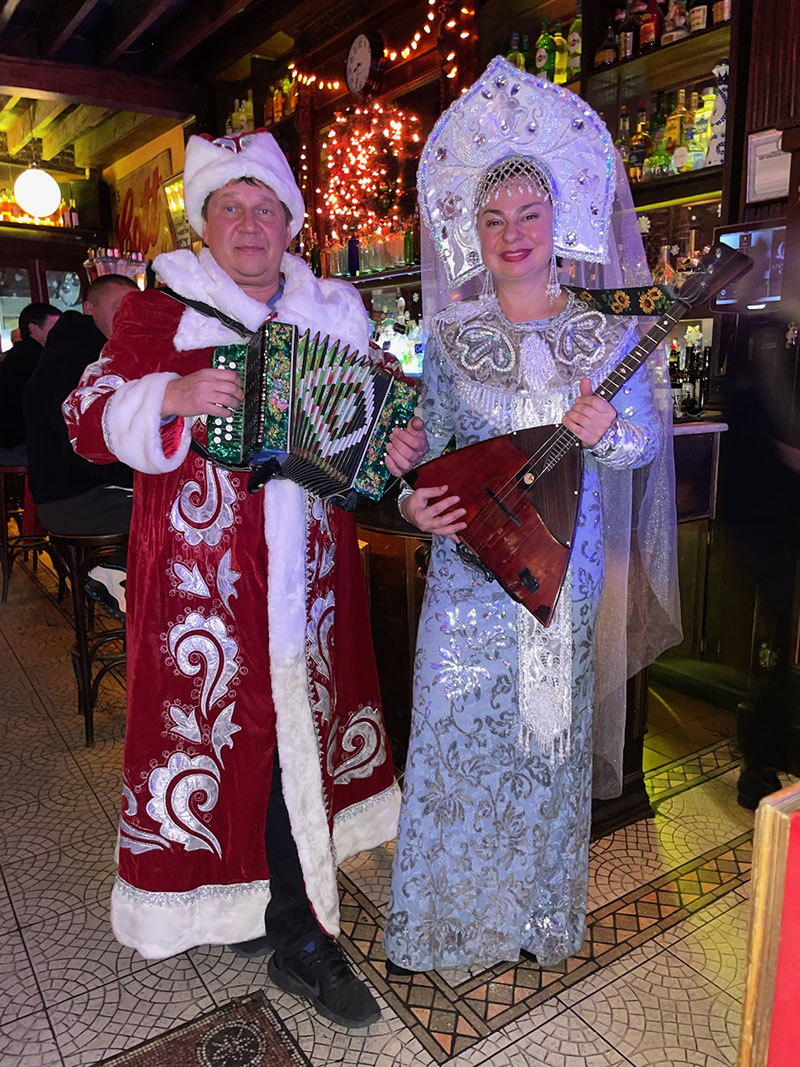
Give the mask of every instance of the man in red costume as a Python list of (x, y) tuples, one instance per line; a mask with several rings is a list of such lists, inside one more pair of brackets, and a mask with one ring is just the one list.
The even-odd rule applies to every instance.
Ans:
[[(317, 280), (302, 260), (284, 251), (303, 223), (304, 205), (287, 163), (272, 135), (263, 132), (213, 141), (195, 136), (187, 144), (184, 183), (187, 216), (207, 245), (197, 257), (185, 249), (156, 258), (156, 273), (175, 295), (204, 305), (191, 307), (157, 289), (128, 297), (115, 318), (113, 336), (63, 407), (74, 449), (95, 462), (125, 461), (136, 473), (128, 571), (128, 717), (118, 873), (110, 906), (115, 937), (148, 958), (164, 958), (202, 943), (230, 944), (244, 955), (274, 948), (267, 970), (275, 985), (310, 1000), (323, 1015), (346, 1026), (365, 1026), (380, 1016), (374, 997), (352, 972), (338, 944), (337, 862), (395, 836), (399, 797), (383, 723), (361, 568), (352, 515), (324, 503), (289, 480), (275, 479), (258, 495), (246, 492), (246, 477), (212, 464), (190, 449), (192, 434), (205, 438), (198, 416), (229, 414), (243, 398), (235, 371), (210, 368), (214, 347), (241, 340), (213, 310), (254, 330), (269, 317), (321, 332), (362, 352), (368, 350), (368, 321), (359, 296), (348, 283)], [(425, 450), (424, 432), (398, 431), (387, 462), (395, 474), (408, 469)]]

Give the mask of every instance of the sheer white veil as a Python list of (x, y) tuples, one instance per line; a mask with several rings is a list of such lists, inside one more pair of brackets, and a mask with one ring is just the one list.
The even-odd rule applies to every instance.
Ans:
[[(617, 471), (598, 463), (604, 514), (605, 585), (597, 624), (593, 738), (594, 766), (594, 795), (597, 800), (618, 796), (622, 789), (622, 769), (625, 734), (627, 679), (652, 662), (663, 650), (680, 641), (681, 632), (677, 569), (674, 463), (672, 441), (672, 399), (663, 345), (648, 359), (647, 370), (662, 430), (658, 452), (652, 463), (641, 469)], [(628, 181), (620, 156), (615, 151), (617, 178), (607, 263), (561, 259), (558, 278), (564, 284), (590, 289), (645, 286), (652, 283)], [(430, 231), (423, 224), (421, 236), (423, 309), (426, 324), (447, 303), (479, 294), (485, 285), (486, 271), (452, 290)], [(647, 319), (639, 319), (641, 336), (650, 325)]]

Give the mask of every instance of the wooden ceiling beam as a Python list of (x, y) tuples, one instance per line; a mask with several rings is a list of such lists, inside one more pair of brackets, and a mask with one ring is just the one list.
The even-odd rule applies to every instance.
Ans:
[(7, 133), (7, 142), (9, 155), (16, 156), (34, 137), (40, 138), (51, 124), (70, 106), (69, 102), (64, 100), (51, 100), (49, 101), (36, 101), (9, 126)]
[(57, 55), (96, 6), (101, 0), (61, 0), (58, 4), (48, 4), (47, 9), (49, 16), (49, 29), (44, 37), (41, 50), (43, 56), (49, 60)]
[(0, 132), (7, 130), (13, 123), (17, 117), (15, 110), (21, 98), (20, 94), (12, 93), (8, 95), (0, 95)]
[(109, 165), (125, 155), (150, 142), (173, 125), (172, 121), (161, 116), (153, 116), (128, 112), (121, 112), (112, 116), (98, 126), (75, 139), (75, 165), (83, 167), (100, 167)]
[(13, 17), (21, 1), (22, 0), (0, 0), (0, 37), (4, 33), (8, 24)]
[(249, 7), (253, 0), (193, 0), (190, 18), (183, 12), (175, 18), (174, 26), (166, 32), (155, 67), (157, 73), (162, 74), (171, 68), (211, 36), (217, 33)]
[(130, 5), (115, 15), (115, 25), (114, 34), (103, 55), (99, 57), (100, 66), (111, 66), (129, 49), (172, 7), (176, 5), (177, 0), (149, 0), (145, 5)]
[(42, 139), (42, 159), (47, 160), (52, 159), (83, 134), (106, 119), (111, 112), (105, 108), (93, 106), (79, 106), (59, 121), (53, 124), (46, 130)]
[(141, 77), (120, 72), (42, 60), (34, 60), (5, 54), (0, 56), (0, 93), (20, 95), (38, 99), (47, 99), (57, 95), (71, 102), (89, 104), (114, 110), (126, 110), (156, 114), (182, 119), (193, 113), (199, 105), (200, 91), (196, 87), (155, 78)]

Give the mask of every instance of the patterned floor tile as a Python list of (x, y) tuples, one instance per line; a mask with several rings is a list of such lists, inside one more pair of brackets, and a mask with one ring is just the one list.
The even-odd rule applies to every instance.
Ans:
[(573, 1010), (637, 1067), (653, 1067), (657, 1064), (679, 1064), (685, 1061), (685, 1052), (706, 1055), (705, 1067), (719, 1067), (735, 1063), (739, 1032), (740, 1006), (737, 1000), (708, 981), (668, 951), (664, 951), (578, 1004)]
[(122, 979), (132, 972), (147, 967), (147, 961), (131, 949), (121, 945), (114, 939), (108, 919), (98, 919), (86, 909), (76, 909), (57, 916), (51, 921), (22, 928), (22, 933), (38, 981), (48, 1008), (72, 997)]
[(16, 1067), (62, 1067), (63, 1061), (59, 1053), (49, 1019), (44, 1011), (28, 1015), (4, 1026), (0, 1026), (0, 1064)]
[[(492, 1067), (574, 1067), (630, 1067), (630, 1061), (615, 1049), (578, 1016), (569, 1010), (562, 1012), (527, 1035), (517, 1039), (505, 1047), (494, 1052), (483, 1062)], [(457, 1059), (449, 1062), (462, 1067)], [(476, 1046), (475, 1053), (482, 1047)]]
[(213, 1010), (215, 1004), (185, 956), (174, 959), (149, 965), (123, 977), (120, 981), (82, 992), (50, 1009), (49, 1013), (65, 1067), (86, 1067)]
[(115, 850), (116, 836), (110, 825), (97, 828), (81, 837), (59, 841), (54, 848), (43, 852), (25, 842), (18, 846), (13, 857), (2, 868), (20, 926), (56, 921), (62, 913), (85, 907), (97, 918), (107, 923), (111, 889), (116, 871)]
[(9, 856), (34, 839), (49, 852), (57, 847), (63, 834), (70, 834), (84, 827), (92, 827), (97, 831), (104, 832), (115, 825), (81, 775), (79, 778), (61, 780), (57, 778), (49, 781), (45, 785), (24, 787), (20, 785), (3, 793), (4, 817), (0, 825), (0, 848)]
[(661, 876), (676, 866), (675, 860), (661, 847), (661, 834), (665, 819), (661, 818), (640, 821), (593, 842), (590, 847), (589, 888), (589, 911), (593, 910), (628, 893), (633, 889)]
[(741, 808), (737, 802), (735, 786), (738, 772), (732, 771), (720, 777), (678, 794), (655, 804), (658, 815), (664, 816), (667, 821), (661, 844), (679, 856), (696, 855), (712, 846), (728, 841), (747, 830), (753, 831), (753, 813)]
[(3, 1027), (23, 1016), (42, 1011), (44, 1006), (22, 938), (17, 932), (9, 931), (0, 940), (0, 1027)]
[(187, 953), (206, 987), (218, 1005), (222, 1006), (233, 998), (266, 989), (271, 1002), (283, 1019), (299, 1010), (305, 1010), (300, 1000), (273, 987), (269, 981), (266, 968), (268, 955), (249, 960), (237, 957), (224, 945), (195, 947)]
[(391, 873), (395, 850), (395, 842), (390, 842), (375, 848), (358, 854), (348, 859), (341, 865), (341, 869), (364, 893), (378, 908), (385, 909), (388, 904), (391, 882)]
[(750, 902), (743, 902), (712, 919), (671, 946), (669, 951), (700, 974), (741, 1002), (746, 965), (750, 909)]

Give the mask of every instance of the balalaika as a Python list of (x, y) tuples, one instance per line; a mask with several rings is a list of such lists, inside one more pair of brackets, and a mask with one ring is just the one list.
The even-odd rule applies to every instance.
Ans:
[(211, 460), (236, 469), (254, 469), (248, 488), (256, 492), (273, 474), (290, 478), (321, 498), (345, 498), (353, 490), (373, 499), (380, 499), (390, 476), (383, 459), (391, 429), (408, 424), (417, 402), (417, 387), (391, 374), (373, 358), (286, 323), (271, 320), (254, 333), (249, 341), (216, 348), (212, 366), (237, 371), (245, 395), (243, 404), (227, 417), (208, 416), (206, 449)]
[[(406, 480), (415, 488), (447, 485), (449, 494), (459, 495), (466, 528), (459, 533), (459, 554), (482, 565), (490, 579), (493, 575), (507, 592), (526, 607), (544, 627), (550, 623), (569, 562), (580, 502), (584, 456), (579, 439), (564, 426), (549, 425), (522, 430), (473, 444), (433, 460), (405, 474)], [(718, 242), (702, 260), (697, 271), (687, 277), (676, 299), (657, 321), (594, 392), (609, 401), (689, 309), (752, 268), (752, 259)]]

